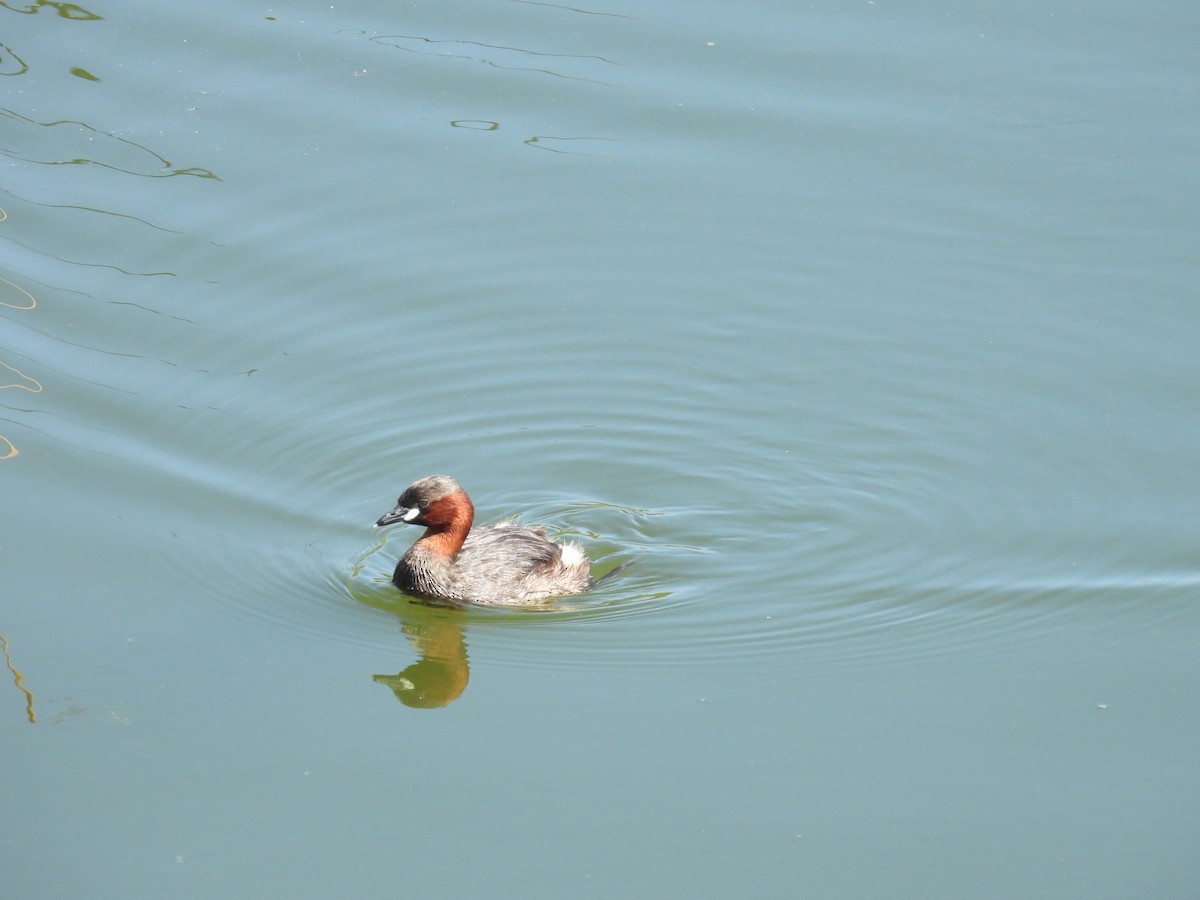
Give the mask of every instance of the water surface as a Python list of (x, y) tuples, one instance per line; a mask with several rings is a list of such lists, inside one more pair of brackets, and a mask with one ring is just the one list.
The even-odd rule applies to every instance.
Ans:
[[(427, 895), (626, 896), (1190, 896), (1196, 889), (1197, 727), (1200, 435), (1194, 265), (1198, 77), (1190, 5), (1018, 4), (983, 11), (927, 4), (563, 6), (483, 0), (461, 4), (179, 8), (48, 5), (2, 9), (0, 140), (0, 433), (2, 620), (10, 685), (0, 694), (11, 811), (2, 867), (21, 896), (119, 896)], [(539, 613), (431, 609), (402, 597), (387, 578), (413, 531), (370, 527), (409, 481), (442, 470), (461, 480), (484, 520), (517, 515), (586, 544), (598, 573), (629, 559), (637, 565), (596, 592)]]

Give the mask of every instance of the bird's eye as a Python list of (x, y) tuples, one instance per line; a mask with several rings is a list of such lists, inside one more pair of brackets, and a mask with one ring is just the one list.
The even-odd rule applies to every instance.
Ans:
[(429, 503), (428, 499), (421, 499), (419, 503), (420, 508), (424, 509), (428, 507)]

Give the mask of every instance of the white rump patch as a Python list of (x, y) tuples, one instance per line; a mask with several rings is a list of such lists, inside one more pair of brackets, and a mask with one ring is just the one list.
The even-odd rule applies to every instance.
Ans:
[(573, 543), (566, 543), (561, 545), (561, 551), (562, 561), (565, 566), (571, 567), (586, 562), (586, 555), (580, 545)]

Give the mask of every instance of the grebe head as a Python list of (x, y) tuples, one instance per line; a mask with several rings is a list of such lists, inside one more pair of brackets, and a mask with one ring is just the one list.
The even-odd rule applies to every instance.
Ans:
[(454, 525), (468, 529), (473, 519), (473, 506), (464, 490), (453, 478), (445, 475), (433, 475), (414, 482), (400, 496), (395, 507), (376, 522), (376, 526), (384, 526), (399, 522), (424, 526), (433, 531), (442, 531)]

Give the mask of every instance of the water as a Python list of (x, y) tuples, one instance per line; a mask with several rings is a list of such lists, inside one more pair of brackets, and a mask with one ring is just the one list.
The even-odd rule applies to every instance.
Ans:
[[(563, 896), (1191, 896), (1196, 890), (1197, 746), (1200, 437), (1194, 269), (1198, 84), (1192, 7), (1042, 4), (976, 10), (933, 4), (569, 7), (521, 2), (206, 9), (35, 5), (3, 12), (0, 220), (0, 477), (7, 514), (0, 544), (7, 687), (0, 695), (10, 827), (1, 863), (15, 896), (328, 896), (336, 893)], [(370, 528), (409, 481), (442, 470), (462, 481), (485, 520), (518, 514), (585, 543), (598, 571), (637, 560), (603, 589), (543, 613), (435, 610), (408, 602), (387, 581), (413, 530)]]

